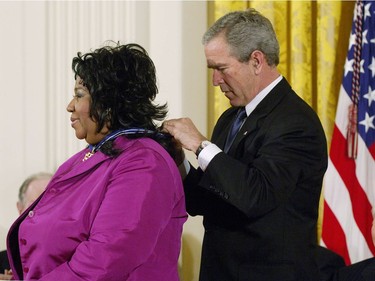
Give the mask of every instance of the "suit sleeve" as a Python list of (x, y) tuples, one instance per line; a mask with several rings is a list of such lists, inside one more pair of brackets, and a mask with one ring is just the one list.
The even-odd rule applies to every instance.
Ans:
[(190, 171), (184, 182), (184, 186), (186, 206), (187, 211), (191, 216), (202, 215), (209, 213), (215, 213), (217, 209), (217, 206), (221, 204), (222, 202), (221, 198), (216, 197), (211, 195), (213, 194), (208, 190), (198, 185), (203, 175), (201, 168), (195, 169), (192, 165)]

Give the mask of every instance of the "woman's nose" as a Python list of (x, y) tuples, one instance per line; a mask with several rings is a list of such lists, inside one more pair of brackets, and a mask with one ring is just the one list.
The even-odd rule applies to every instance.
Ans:
[(66, 108), (67, 111), (69, 112), (73, 112), (74, 110), (74, 99), (72, 99), (68, 104)]

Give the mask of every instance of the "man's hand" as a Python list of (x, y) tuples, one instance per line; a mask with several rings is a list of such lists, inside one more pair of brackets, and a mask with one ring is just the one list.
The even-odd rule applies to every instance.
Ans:
[(198, 130), (193, 123), (190, 118), (181, 118), (177, 119), (173, 119), (167, 120), (163, 123), (163, 131), (167, 132), (173, 136), (174, 138), (182, 147), (195, 153), (199, 146), (202, 141), (207, 140)]

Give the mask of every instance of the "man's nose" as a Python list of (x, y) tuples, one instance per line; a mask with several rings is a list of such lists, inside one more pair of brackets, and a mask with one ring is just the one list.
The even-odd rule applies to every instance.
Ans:
[(224, 81), (222, 75), (219, 70), (214, 69), (213, 72), (213, 80), (212, 82), (214, 86), (217, 86), (223, 83), (224, 83)]

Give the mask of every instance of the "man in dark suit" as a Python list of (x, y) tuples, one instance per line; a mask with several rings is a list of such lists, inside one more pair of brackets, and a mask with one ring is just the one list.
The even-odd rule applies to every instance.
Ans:
[(334, 281), (375, 281), (375, 258), (371, 258), (355, 263), (349, 266), (344, 267), (339, 270), (338, 271), (333, 280)]
[(7, 251), (5, 250), (0, 252), (0, 281), (2, 277), (1, 274), (5, 273), (6, 271), (10, 269), (10, 267), (7, 255)]
[(323, 247), (317, 247), (316, 250), (316, 260), (319, 267), (320, 275), (319, 281), (375, 281), (375, 257), (371, 258), (346, 266), (343, 258), (334, 252), (330, 250)]
[[(204, 34), (203, 41), (207, 64), (213, 71), (213, 85), (219, 87), (229, 100), (232, 107), (223, 113), (215, 127), (210, 141), (200, 133), (189, 118), (167, 120), (163, 125), (165, 131), (170, 133), (182, 147), (196, 153), (199, 165), (197, 170), (185, 160), (180, 166), (182, 173), (187, 173), (184, 183), (188, 212), (192, 215), (203, 215), (205, 228), (200, 273), (200, 281), (229, 281), (233, 280), (260, 281), (319, 281), (319, 269), (315, 261), (316, 233), (319, 200), (323, 176), (327, 166), (327, 146), (324, 131), (316, 114), (293, 90), (277, 69), (279, 61), (279, 46), (271, 22), (255, 10), (251, 10), (229, 13), (220, 19)], [(241, 127), (232, 141), (228, 135), (244, 110), (246, 114)]]

